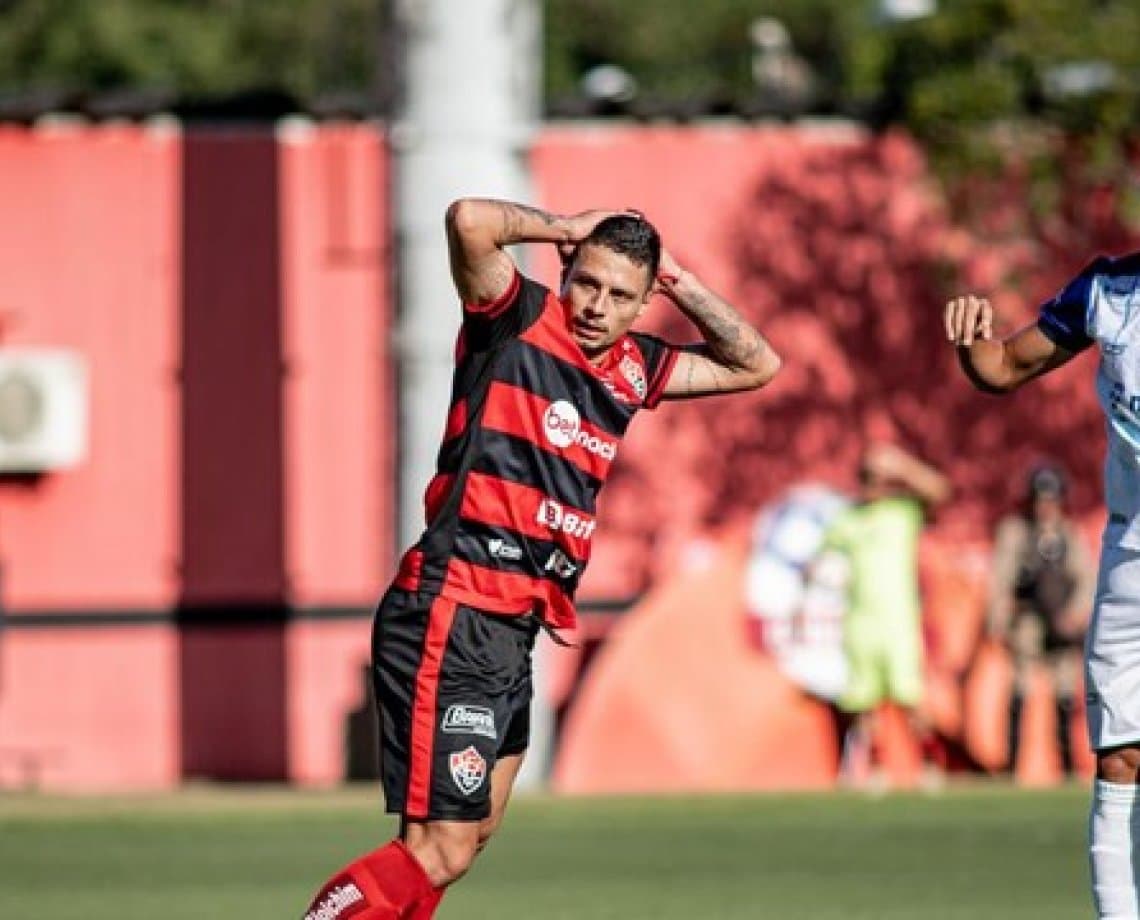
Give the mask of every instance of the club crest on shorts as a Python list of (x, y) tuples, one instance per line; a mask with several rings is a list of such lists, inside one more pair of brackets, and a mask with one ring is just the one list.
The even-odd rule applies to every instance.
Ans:
[(487, 771), (487, 762), (472, 745), (461, 751), (449, 754), (449, 765), (452, 778), (456, 785), (464, 795), (470, 795), (481, 787), (485, 779)]

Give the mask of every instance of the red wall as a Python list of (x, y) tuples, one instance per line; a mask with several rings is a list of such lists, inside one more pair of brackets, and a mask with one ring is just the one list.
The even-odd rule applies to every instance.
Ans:
[[(0, 597), (12, 626), (0, 635), (0, 786), (30, 779), (65, 788), (162, 786), (190, 776), (332, 782), (342, 775), (347, 733), (361, 723), (369, 612), (391, 570), (394, 441), (387, 156), (382, 135), (371, 127), (284, 123), (277, 131), (127, 127), (0, 128), (0, 344), (75, 347), (90, 361), (92, 429), (90, 458), (77, 469), (40, 477), (0, 480)], [(937, 333), (937, 311), (951, 275), (997, 294), (998, 306), (1013, 324), (1084, 257), (1081, 251), (1061, 258), (1029, 240), (975, 239), (954, 226), (932, 190), (922, 157), (904, 138), (867, 138), (853, 129), (737, 126), (547, 128), (532, 157), (539, 199), (554, 210), (633, 206), (648, 212), (677, 256), (759, 323), (786, 359), (786, 372), (762, 394), (663, 408), (637, 421), (604, 497), (597, 551), (582, 593), (592, 598), (633, 595), (679, 564), (693, 536), (759, 508), (789, 484), (809, 477), (847, 486), (864, 435), (896, 436), (948, 470), (961, 492), (939, 527), (946, 539), (985, 538), (990, 520), (1019, 486), (1013, 471), (1038, 454), (1056, 453), (1074, 470), (1077, 511), (1097, 513), (1101, 436), (1085, 359), (995, 411), (960, 380)], [(647, 326), (679, 340), (695, 335), (669, 305), (658, 303)], [(548, 252), (538, 276), (552, 280), (557, 269)], [(1007, 464), (987, 460), (1010, 444)]]
[[(280, 133), (281, 236), (283, 300), (286, 528), (285, 564), (292, 603), (309, 608), (373, 608), (390, 573), (393, 558), (394, 388), (388, 332), (393, 320), (387, 265), (389, 261), (387, 160), (381, 136), (368, 127), (333, 127), (287, 130)], [(359, 619), (298, 622), (288, 628), (285, 651), (288, 682), (286, 695), (288, 776), (302, 782), (329, 783), (343, 778), (346, 720), (349, 711), (362, 703), (361, 667), (369, 658), (370, 624)]]
[[(999, 404), (967, 386), (941, 333), (940, 306), (962, 286), (993, 295), (1002, 331), (1016, 327), (1101, 245), (1120, 246), (1119, 238), (1088, 233), (1069, 249), (1011, 234), (973, 235), (953, 223), (917, 147), (904, 136), (873, 137), (854, 126), (764, 127), (729, 124), (702, 126), (551, 128), (542, 133), (533, 158), (541, 203), (569, 213), (589, 207), (637, 207), (659, 226), (666, 246), (762, 329), (786, 363), (774, 385), (754, 394), (665, 406), (636, 420), (601, 500), (595, 554), (582, 585), (583, 596), (630, 596), (675, 570), (694, 534), (750, 516), (791, 485), (811, 478), (849, 489), (867, 437), (897, 439), (947, 471), (958, 491), (937, 524), (947, 538), (985, 539), (997, 515), (1021, 492), (1023, 469), (1041, 457), (1055, 457), (1073, 473), (1072, 502), (1077, 513), (1099, 513), (1103, 425), (1091, 380), (1093, 354)], [(676, 341), (693, 341), (698, 335), (675, 308), (660, 298), (646, 315), (646, 326)], [(1024, 206), (1014, 195), (993, 204), (995, 214)], [(544, 277), (554, 277), (554, 262), (548, 254)], [(659, 468), (662, 455), (670, 458), (668, 473)], [(1004, 463), (989, 462), (1000, 449)]]
[(77, 469), (33, 483), (0, 483), (0, 553), (4, 566), (4, 605), (16, 609), (151, 608), (169, 606), (178, 594), (179, 516), (178, 416), (180, 205), (181, 144), (174, 134), (131, 127), (58, 128), (39, 132), (0, 126), (0, 278), (0, 342), (4, 345), (48, 345), (76, 349), (89, 361), (91, 388), (90, 460)]
[[(59, 346), (79, 350), (88, 361), (91, 392), (89, 460), (77, 468), (41, 479), (0, 480), (0, 557), (3, 567), (3, 606), (10, 612), (83, 615), (99, 610), (129, 613), (171, 608), (177, 599), (179, 550), (178, 341), (181, 146), (175, 134), (132, 127), (60, 128), (38, 131), (0, 127), (0, 278), (1, 344)], [(8, 629), (0, 636), (0, 784), (31, 782), (70, 788), (165, 785), (177, 780), (179, 755), (175, 639), (169, 625), (118, 628)]]
[(129, 127), (0, 128), (0, 277), (0, 344), (73, 347), (90, 361), (91, 444), (89, 458), (73, 471), (0, 480), (0, 560), (3, 566), (2, 601), (9, 627), (0, 636), (0, 786), (26, 782), (70, 788), (163, 786), (188, 776), (332, 782), (344, 774), (343, 724), (369, 650), (368, 614), (391, 568), (393, 434), (386, 238), (387, 177), (382, 135), (367, 127), (186, 131)]

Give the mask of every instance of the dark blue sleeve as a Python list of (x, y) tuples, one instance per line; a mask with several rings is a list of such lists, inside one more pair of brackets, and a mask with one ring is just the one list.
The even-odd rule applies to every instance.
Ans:
[(1087, 331), (1087, 319), (1093, 279), (1097, 273), (1105, 267), (1107, 259), (1097, 259), (1064, 286), (1058, 294), (1041, 305), (1038, 322), (1038, 327), (1052, 342), (1070, 352), (1080, 352), (1093, 343)]

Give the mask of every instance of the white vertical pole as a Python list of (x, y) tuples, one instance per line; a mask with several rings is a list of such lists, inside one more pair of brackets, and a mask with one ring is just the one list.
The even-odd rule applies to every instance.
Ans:
[[(449, 274), (443, 220), (448, 202), (464, 195), (526, 201), (531, 198), (528, 157), (540, 110), (541, 13), (538, 0), (401, 0), (398, 16), (404, 42), (402, 75), (405, 97), (392, 131), (395, 175), (395, 215), (398, 256), (397, 286), (399, 309), (396, 349), (400, 370), (400, 439), (399, 536), (402, 547), (415, 541), (423, 527), (422, 492), (432, 476), (449, 400), (454, 345), (459, 323), (459, 306)], [(533, 714), (531, 751), (520, 784), (539, 782), (548, 757), (552, 718), (545, 700), (536, 698)], [(536, 682), (541, 690), (541, 650), (536, 657)]]

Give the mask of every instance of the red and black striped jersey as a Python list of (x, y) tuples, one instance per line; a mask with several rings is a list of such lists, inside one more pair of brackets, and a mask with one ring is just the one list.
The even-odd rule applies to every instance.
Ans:
[(574, 625), (573, 595), (587, 563), (595, 527), (596, 499), (615, 459), (619, 443), (636, 411), (657, 406), (679, 352), (664, 341), (646, 334), (628, 333), (615, 343), (599, 367), (591, 364), (571, 335), (564, 305), (550, 290), (517, 273), (508, 291), (495, 303), (477, 307), (467, 305), (457, 347), (450, 409), (435, 474), (425, 496), (427, 529), (401, 562), (397, 583), (400, 587), (437, 593), (461, 603), (504, 614), (536, 613), (555, 629)]

